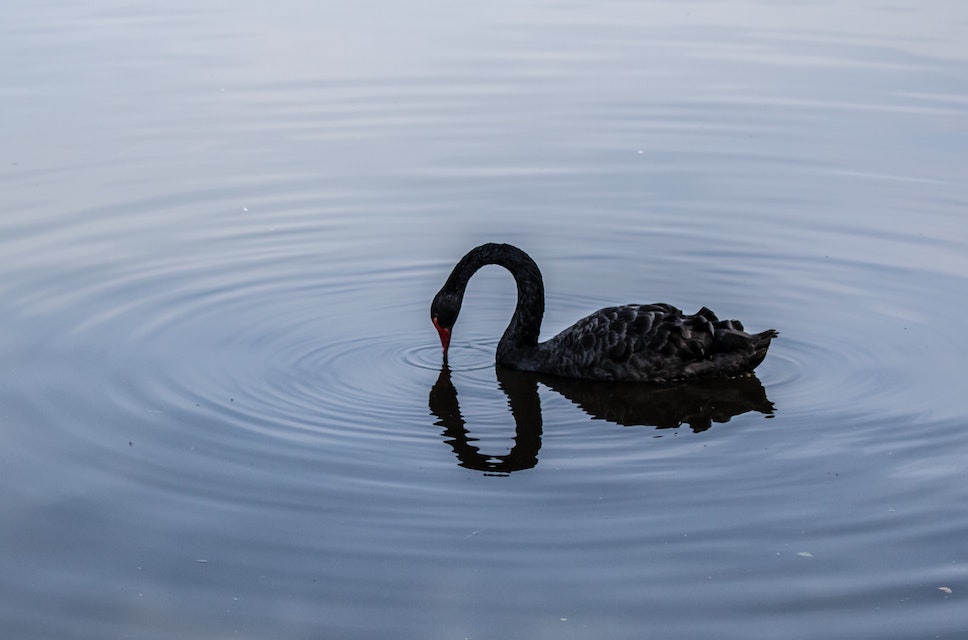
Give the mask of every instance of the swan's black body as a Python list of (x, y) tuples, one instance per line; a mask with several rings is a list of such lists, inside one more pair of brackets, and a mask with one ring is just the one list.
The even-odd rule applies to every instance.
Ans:
[(709, 377), (729, 377), (750, 372), (763, 360), (776, 331), (769, 330), (756, 334), (747, 334), (738, 320), (720, 320), (705, 307), (694, 315), (687, 315), (669, 304), (638, 304), (606, 308), (589, 315), (544, 343), (537, 342), (544, 309), (543, 281), (538, 267), (526, 253), (511, 245), (490, 243), (475, 248), (460, 260), (431, 305), (431, 317), (439, 333), (446, 358), (452, 328), (457, 319), (468, 280), (477, 270), (488, 264), (501, 265), (511, 272), (517, 284), (517, 305), (512, 318), (497, 347), (496, 362), (509, 368), (572, 378), (608, 381), (649, 381), (662, 382)]

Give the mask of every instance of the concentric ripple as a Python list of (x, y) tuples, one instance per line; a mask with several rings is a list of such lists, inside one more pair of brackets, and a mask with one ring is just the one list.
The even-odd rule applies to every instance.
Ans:
[[(966, 517), (964, 384), (966, 251), (965, 34), (954, 0), (920, 3), (916, 16), (884, 3), (692, 3), (659, 2), (429, 3), (345, 3), (335, 12), (318, 3), (177, 2), (153, 10), (118, 0), (73, 2), (9, 3), (0, 26), (5, 134), (0, 161), (0, 411), (1, 449), (0, 618), (6, 638), (238, 638), (633, 637), (839, 637), (845, 629), (875, 637), (958, 637), (968, 625), (961, 594)], [(514, 307), (514, 282), (502, 269), (481, 270), (470, 285), (445, 369), (427, 306), (461, 254), (486, 241), (514, 242), (535, 257), (547, 280), (544, 338), (607, 304), (664, 302), (781, 332), (758, 371), (754, 406), (699, 393), (679, 405), (660, 395), (544, 382), (494, 367), (494, 350)], [(703, 405), (693, 421), (677, 423), (670, 407)]]

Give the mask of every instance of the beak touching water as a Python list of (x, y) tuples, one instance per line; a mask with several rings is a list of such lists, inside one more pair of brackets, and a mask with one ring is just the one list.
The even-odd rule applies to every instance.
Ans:
[(438, 322), (437, 318), (435, 315), (432, 320), (435, 327), (438, 331), (443, 351), (443, 357), (446, 362), (451, 335), (451, 329), (442, 327)]

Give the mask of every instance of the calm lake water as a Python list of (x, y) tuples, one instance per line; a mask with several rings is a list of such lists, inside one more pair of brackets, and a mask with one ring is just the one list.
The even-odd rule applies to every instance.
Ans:
[[(8, 2), (0, 28), (0, 510), (0, 627), (4, 638), (677, 639), (963, 639), (968, 633), (968, 416), (964, 370), (968, 303), (968, 4), (955, 1), (845, 3), (558, 1), (316, 3), (304, 0), (251, 3), (176, 0), (156, 9), (117, 0), (79, 2)], [(774, 327), (782, 333), (754, 378), (742, 383), (669, 390), (562, 384), (494, 369), (492, 352), (514, 306), (514, 285), (503, 269), (485, 268), (471, 282), (446, 370), (428, 313), (430, 300), (464, 251), (487, 241), (514, 242), (541, 265), (547, 289), (546, 338), (596, 308), (618, 303), (670, 302), (692, 313), (703, 305), (756, 331)]]

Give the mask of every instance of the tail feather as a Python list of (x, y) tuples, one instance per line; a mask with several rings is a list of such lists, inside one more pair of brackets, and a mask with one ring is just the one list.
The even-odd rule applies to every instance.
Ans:
[(763, 361), (773, 338), (777, 337), (779, 334), (776, 330), (770, 329), (753, 335), (754, 341), (754, 354), (749, 361), (749, 370), (751, 371)]

